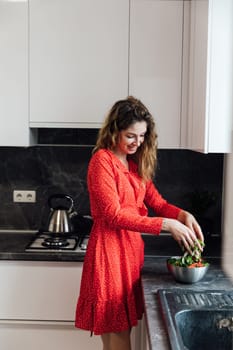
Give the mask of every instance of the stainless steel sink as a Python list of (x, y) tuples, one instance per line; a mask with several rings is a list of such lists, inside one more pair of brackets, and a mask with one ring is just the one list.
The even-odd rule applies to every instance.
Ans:
[(158, 296), (161, 307), (161, 310), (169, 338), (170, 344), (172, 350), (200, 350), (209, 348), (215, 350), (233, 350), (233, 291), (208, 290), (200, 291), (185, 289), (159, 289)]

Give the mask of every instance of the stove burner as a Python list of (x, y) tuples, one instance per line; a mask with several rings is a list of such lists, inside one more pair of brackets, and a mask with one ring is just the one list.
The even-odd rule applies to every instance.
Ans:
[(70, 244), (69, 243), (66, 239), (59, 237), (48, 237), (50, 238), (45, 238), (43, 242), (42, 241), (42, 245), (48, 248), (57, 248), (66, 247)]
[(62, 253), (69, 252), (80, 252), (85, 253), (89, 236), (85, 235), (81, 237), (74, 235), (57, 235), (46, 232), (41, 233), (39, 232), (28, 244), (25, 249), (25, 251), (36, 252), (48, 251), (49, 253), (64, 252)]

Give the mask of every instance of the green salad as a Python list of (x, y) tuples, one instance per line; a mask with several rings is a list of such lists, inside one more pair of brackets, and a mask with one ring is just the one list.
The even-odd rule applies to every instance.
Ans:
[[(182, 257), (177, 258), (175, 257), (168, 259), (168, 263), (176, 266), (193, 268), (196, 267), (202, 267), (207, 266), (210, 264), (203, 260), (202, 256), (202, 252), (197, 245), (196, 243), (195, 245), (192, 249), (192, 253), (190, 254), (189, 252), (185, 251)], [(204, 248), (205, 244), (202, 241), (198, 240), (201, 246)]]

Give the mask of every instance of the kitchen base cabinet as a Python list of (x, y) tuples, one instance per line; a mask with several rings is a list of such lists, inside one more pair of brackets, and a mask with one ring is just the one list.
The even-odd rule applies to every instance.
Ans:
[[(34, 321), (0, 320), (0, 343), (2, 347), (2, 350), (42, 350), (102, 350), (102, 342), (100, 336), (90, 336), (90, 332), (76, 329), (73, 322), (64, 322), (60, 321), (56, 322), (42, 321)], [(132, 330), (131, 340), (132, 346), (132, 350), (148, 350), (149, 348), (145, 345), (144, 334), (142, 334), (142, 325), (140, 321), (138, 326)]]
[(83, 349), (88, 350), (94, 349), (99, 350), (103, 348), (99, 337), (94, 337), (90, 338), (90, 332), (79, 330), (74, 327), (75, 308), (79, 291), (83, 262), (38, 262), (30, 261), (26, 262), (16, 261), (0, 261), (0, 347), (4, 350), (42, 350), (72, 350)]
[[(0, 261), (0, 348), (3, 350), (48, 350), (84, 350), (102, 350), (102, 343), (99, 336), (90, 337), (90, 332), (74, 328), (75, 309), (80, 286), (83, 262), (58, 262), (26, 261)], [(141, 321), (138, 326), (133, 328), (132, 333), (132, 350), (145, 350), (141, 345)]]
[[(22, 321), (14, 321), (0, 320), (0, 344), (4, 346), (3, 350), (16, 350), (14, 349), (21, 350), (66, 350), (94, 350), (102, 349), (102, 344), (100, 336), (90, 336), (90, 332), (80, 330), (75, 328), (72, 322), (48, 322), (40, 321), (42, 322), (30, 321), (26, 322)], [(142, 329), (141, 322), (140, 325), (132, 330), (131, 340), (132, 344), (132, 350), (149, 350), (148, 344), (145, 339), (145, 335), (141, 333)]]
[(16, 320), (70, 321), (74, 320), (75, 309), (80, 283), (83, 263), (79, 262), (69, 263), (71, 262), (51, 262), (19, 261), (0, 261), (0, 319)]
[(90, 337), (90, 332), (81, 331), (75, 328), (74, 327), (73, 323), (67, 324), (60, 322), (27, 322), (21, 321), (17, 322), (13, 321), (8, 322), (6, 321), (0, 321), (0, 342), (2, 350), (69, 350), (98, 350), (102, 349), (101, 338), (96, 336)]

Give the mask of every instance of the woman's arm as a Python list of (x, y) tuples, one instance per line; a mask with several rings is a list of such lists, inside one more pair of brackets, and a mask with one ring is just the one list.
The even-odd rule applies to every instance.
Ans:
[(158, 191), (152, 181), (148, 181), (146, 188), (145, 203), (153, 209), (158, 216), (163, 217), (177, 219), (179, 214), (181, 210), (180, 208), (174, 205), (173, 205), (165, 200)]
[(162, 230), (166, 231), (171, 233), (172, 237), (176, 240), (181, 247), (183, 247), (191, 253), (190, 247), (192, 247), (196, 244), (198, 245), (199, 249), (203, 250), (198, 240), (204, 241), (204, 237), (200, 227), (198, 223), (192, 214), (177, 207), (169, 203), (165, 200), (162, 197), (158, 192), (153, 183), (149, 182), (147, 186), (147, 193), (145, 199), (149, 205), (153, 208), (158, 215), (163, 217), (162, 226)]

